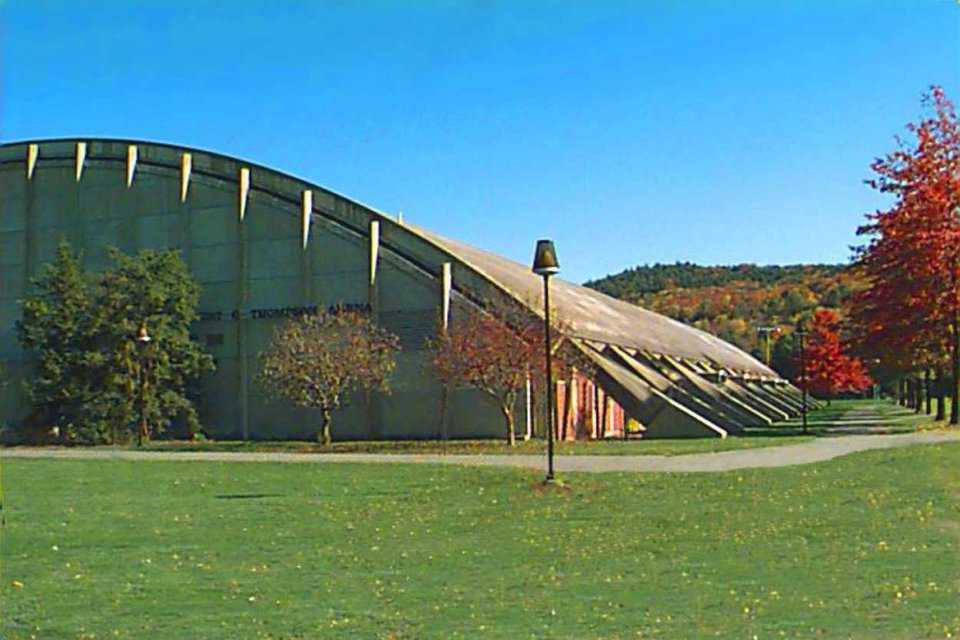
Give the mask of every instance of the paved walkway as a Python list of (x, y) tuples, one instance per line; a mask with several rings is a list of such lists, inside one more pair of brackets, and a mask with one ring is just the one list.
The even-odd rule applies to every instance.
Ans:
[[(948, 442), (960, 442), (960, 431), (916, 433), (893, 435), (866, 435), (819, 438), (806, 443), (713, 453), (671, 456), (565, 455), (555, 457), (556, 470), (564, 472), (714, 472), (740, 469), (778, 467), (819, 462), (861, 451)], [(154, 452), (111, 449), (21, 448), (0, 449), (0, 459), (27, 458), (114, 460), (257, 462), (306, 463), (416, 463), (482, 466), (504, 466), (537, 469), (544, 468), (544, 455), (445, 455), (423, 454), (323, 454), (220, 452)]]

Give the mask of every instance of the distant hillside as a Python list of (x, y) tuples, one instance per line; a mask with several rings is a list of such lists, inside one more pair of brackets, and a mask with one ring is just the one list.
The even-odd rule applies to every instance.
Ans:
[(804, 281), (812, 277), (825, 276), (835, 276), (846, 269), (846, 265), (816, 265), (761, 266), (750, 264), (731, 266), (702, 266), (687, 262), (671, 264), (658, 264), (641, 266), (625, 270), (620, 273), (584, 283), (588, 287), (622, 299), (639, 299), (643, 294), (656, 293), (667, 289), (713, 287), (742, 282), (770, 285)]
[(848, 266), (817, 264), (809, 265), (761, 266), (748, 264), (733, 266), (702, 266), (689, 263), (677, 263), (671, 265), (659, 264), (638, 267), (586, 283), (586, 286), (687, 323), (716, 335), (763, 359), (762, 342), (756, 328), (763, 326), (777, 326), (782, 332), (773, 340), (773, 366), (784, 375), (790, 375), (790, 351), (793, 346), (791, 334), (799, 319), (809, 317), (817, 307), (841, 308), (848, 295), (861, 286)]

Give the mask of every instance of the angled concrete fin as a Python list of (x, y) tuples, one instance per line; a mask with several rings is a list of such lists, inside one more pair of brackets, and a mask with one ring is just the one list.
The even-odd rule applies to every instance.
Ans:
[(36, 165), (39, 153), (39, 146), (36, 144), (29, 144), (27, 150), (27, 167), (26, 174), (28, 180), (32, 179)]
[(442, 264), (442, 275), (441, 279), (442, 295), (442, 325), (444, 332), (449, 328), (451, 301), (452, 279), (452, 265), (449, 261)]
[(245, 167), (240, 169), (239, 176), (239, 218), (241, 222), (244, 220), (250, 187), (250, 169)]
[(748, 380), (741, 383), (757, 396), (761, 398), (769, 404), (783, 411), (789, 415), (795, 415), (800, 412), (800, 407), (793, 405), (788, 401), (772, 393), (759, 381)]
[(724, 431), (724, 434), (741, 432), (743, 427), (740, 423), (723, 415), (714, 402), (705, 400), (693, 393), (676, 374), (677, 380), (673, 380), (661, 371), (659, 361), (651, 360), (649, 354), (642, 354), (634, 350), (626, 350), (611, 344), (607, 349), (624, 367), (651, 385), (653, 389), (669, 398), (689, 412), (705, 422)]
[[(776, 392), (778, 396), (789, 399), (798, 409), (800, 411), (802, 411), (803, 402), (802, 393), (798, 396), (794, 396), (792, 392), (787, 387), (787, 385), (777, 385)], [(823, 405), (817, 401), (813, 403), (808, 402), (808, 408), (821, 408)]]
[(727, 437), (726, 430), (647, 383), (624, 365), (586, 346), (580, 348), (595, 364), (595, 374), (600, 385), (630, 415), (641, 423), (646, 429), (644, 437), (701, 437), (706, 436)]
[(772, 425), (772, 419), (744, 404), (728, 393), (720, 386), (705, 378), (688, 366), (688, 363), (666, 355), (662, 361), (664, 366), (670, 366), (681, 375), (692, 385), (698, 389), (702, 397), (707, 397), (720, 406), (722, 411), (744, 426), (757, 424), (767, 426)]
[(311, 190), (304, 190), (302, 193), (301, 231), (302, 241), (302, 248), (306, 249), (308, 245), (310, 232), (312, 210), (313, 208), (313, 195)]
[(374, 286), (376, 282), (380, 237), (380, 222), (375, 220), (370, 222), (369, 235), (369, 285)]
[(180, 192), (181, 202), (186, 202), (192, 169), (192, 154), (188, 153), (183, 153), (181, 157), (181, 190)]
[(126, 185), (129, 189), (132, 185), (138, 157), (138, 150), (136, 145), (129, 145), (127, 151), (126, 176)]
[(87, 142), (79, 142), (76, 144), (75, 165), (75, 177), (78, 183), (81, 179), (82, 173), (84, 166), (87, 150)]
[[(782, 381), (777, 386), (778, 392), (781, 396), (789, 398), (793, 401), (796, 406), (802, 406), (803, 398), (803, 391), (787, 381)], [(818, 401), (813, 401), (818, 407), (823, 405)], [(808, 406), (812, 406), (810, 402), (808, 397)]]
[(724, 387), (745, 403), (762, 413), (774, 421), (781, 421), (790, 418), (789, 414), (767, 402), (763, 398), (759, 397), (744, 385), (742, 380), (729, 377), (725, 377), (723, 383)]
[(768, 395), (787, 405), (789, 407), (794, 411), (798, 412), (801, 410), (802, 402), (801, 400), (796, 400), (784, 391), (781, 385), (771, 383), (766, 381), (759, 384)]

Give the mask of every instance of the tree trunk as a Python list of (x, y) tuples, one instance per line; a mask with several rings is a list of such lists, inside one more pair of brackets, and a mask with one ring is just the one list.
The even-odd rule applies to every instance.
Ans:
[(516, 443), (513, 410), (509, 403), (507, 401), (501, 406), (501, 410), (504, 416), (506, 424), (508, 444), (512, 447), (514, 447)]
[(901, 406), (905, 406), (904, 380), (901, 378), (897, 380), (896, 392), (897, 394), (897, 404)]
[(331, 410), (324, 408), (322, 411), (322, 420), (321, 429), (318, 435), (318, 439), (321, 444), (326, 447), (330, 446), (332, 444), (331, 423)]
[(958, 315), (955, 311), (951, 329), (952, 333), (951, 355), (952, 359), (951, 403), (950, 418), (950, 425), (957, 425), (960, 420), (960, 327), (958, 327)]
[(525, 421), (524, 428), (524, 441), (529, 441), (533, 436), (533, 390), (531, 377), (528, 370), (525, 378), (524, 395), (524, 417)]
[(914, 410), (916, 414), (920, 414), (923, 409), (923, 403), (924, 399), (923, 394), (923, 387), (920, 378), (916, 378), (914, 382), (915, 388), (915, 403)]
[(936, 396), (936, 412), (935, 421), (944, 421), (946, 418), (944, 393), (943, 384), (943, 369), (938, 367), (935, 373), (936, 375), (934, 383), (934, 387)]
[(565, 388), (565, 400), (564, 413), (562, 423), (562, 427), (559, 439), (563, 441), (567, 440), (568, 425), (573, 418), (572, 411), (574, 388), (572, 370), (566, 381)]
[(924, 370), (924, 386), (925, 408), (926, 415), (932, 415), (931, 379), (931, 370), (929, 367)]
[(599, 387), (594, 379), (593, 384), (593, 403), (592, 407), (593, 425), (593, 437), (596, 441), (600, 439), (600, 432), (601, 428), (600, 423), (600, 417), (599, 413), (600, 409), (599, 391)]
[(448, 385), (443, 384), (441, 388), (440, 399), (440, 433), (441, 439), (444, 443), (448, 440), (447, 417), (448, 393), (449, 393)]
[(609, 398), (605, 391), (604, 393), (602, 402), (601, 417), (600, 439), (605, 439), (607, 430), (609, 406)]

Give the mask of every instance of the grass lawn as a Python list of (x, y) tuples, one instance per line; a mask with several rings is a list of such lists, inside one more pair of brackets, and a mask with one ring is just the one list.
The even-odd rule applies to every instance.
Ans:
[[(794, 444), (809, 441), (818, 436), (858, 431), (858, 425), (836, 427), (836, 422), (851, 411), (869, 411), (881, 421), (874, 426), (882, 426), (885, 432), (906, 432), (934, 424), (928, 416), (913, 414), (889, 401), (837, 400), (828, 407), (809, 413), (810, 435), (803, 435), (800, 420), (794, 420), (769, 427), (748, 429), (745, 435), (725, 438), (622, 440), (556, 442), (555, 451), (558, 455), (676, 455), (717, 452)], [(211, 451), (329, 453), (513, 454), (543, 454), (547, 443), (537, 440), (520, 441), (512, 448), (504, 440), (452, 440), (445, 443), (438, 440), (400, 441), (360, 441), (336, 442), (325, 448), (314, 441), (154, 441), (144, 447), (149, 450), (170, 451)]]
[[(504, 440), (450, 440), (445, 443), (439, 440), (403, 441), (363, 441), (335, 442), (328, 448), (314, 442), (296, 441), (154, 441), (145, 446), (146, 450), (171, 451), (271, 451), (303, 453), (454, 454), (498, 454), (502, 455), (541, 454), (546, 451), (546, 441), (537, 440), (520, 441), (512, 448)], [(555, 442), (555, 453), (559, 455), (663, 455), (667, 456), (725, 451), (791, 444), (812, 440), (814, 436), (765, 432), (752, 437), (740, 437), (669, 440), (616, 440)]]
[[(857, 418), (857, 413), (862, 414), (867, 411), (893, 426), (912, 427), (935, 424), (932, 416), (928, 416), (922, 412), (918, 414), (912, 410), (901, 406), (890, 400), (834, 400), (821, 409), (810, 412), (808, 416), (810, 424), (827, 423), (834, 421), (842, 420), (846, 417)], [(947, 412), (949, 416), (949, 400), (947, 406)], [(799, 422), (795, 418), (792, 423)]]
[[(889, 400), (834, 400), (828, 405), (808, 413), (808, 426), (810, 435), (821, 436), (867, 433), (906, 433), (914, 431), (943, 428), (949, 426), (942, 422), (935, 422), (932, 417), (900, 406)], [(747, 429), (748, 435), (796, 435), (802, 433), (802, 419), (798, 417), (776, 424), (769, 428)]]
[(542, 491), (538, 474), (511, 469), (408, 465), (315, 465), (247, 463), (3, 460), (6, 520), (0, 580), (0, 634), (6, 640), (32, 638), (289, 638), (898, 638), (957, 637), (960, 627), (960, 443), (869, 452), (809, 466), (712, 474), (568, 474), (569, 487)]

